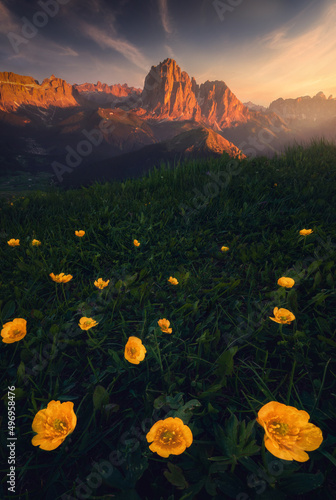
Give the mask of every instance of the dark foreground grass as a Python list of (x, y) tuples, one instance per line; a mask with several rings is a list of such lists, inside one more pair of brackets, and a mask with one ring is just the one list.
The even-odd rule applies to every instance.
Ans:
[[(1, 390), (4, 414), (1, 423), (1, 498), (153, 500), (202, 499), (335, 499), (336, 435), (335, 366), (336, 146), (315, 142), (309, 148), (295, 147), (276, 159), (258, 158), (231, 163), (225, 156), (220, 160), (194, 162), (154, 171), (142, 179), (63, 192), (33, 193), (27, 197), (0, 201), (1, 326), (17, 317), (27, 319), (27, 335), (17, 343), (1, 344)], [(272, 400), (309, 412), (310, 422), (322, 429), (323, 441), (306, 462), (288, 461), (276, 458), (263, 447), (264, 430), (255, 420), (261, 407)], [(56, 450), (45, 451), (31, 445), (33, 418), (52, 400), (73, 402), (78, 421), (75, 430)], [(171, 416), (179, 416), (192, 430), (193, 442), (183, 454), (164, 458), (150, 451), (146, 436), (153, 423)], [(15, 386), (15, 493), (9, 492), (7, 391)], [(148, 353), (138, 366), (124, 359), (125, 344), (131, 335), (140, 338)], [(270, 320), (276, 307), (289, 309), (297, 319), (287, 326)], [(85, 332), (77, 326), (82, 316), (94, 318), (99, 324)], [(48, 275), (63, 273), (74, 276), (67, 284), (56, 284)], [(276, 283), (281, 276), (294, 278), (294, 288), (286, 289)], [(162, 333), (157, 320), (167, 318), (173, 333)], [(99, 290), (93, 285), (96, 279), (111, 280), (105, 289)], [(19, 238), (20, 246), (10, 247), (6, 241)], [(300, 229), (313, 229), (309, 236), (299, 236)], [(85, 230), (84, 238), (76, 237), (75, 230)], [(178, 286), (167, 281), (170, 275), (178, 280)], [(41, 241), (41, 247), (31, 246), (34, 238)]]

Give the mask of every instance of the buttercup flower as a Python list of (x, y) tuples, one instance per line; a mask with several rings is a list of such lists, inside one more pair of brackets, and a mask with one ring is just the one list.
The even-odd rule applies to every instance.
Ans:
[(310, 229), (303, 229), (301, 230), (300, 231), (300, 235), (301, 235), (305, 236), (310, 234), (314, 231)]
[(183, 423), (183, 421), (179, 418), (170, 417), (163, 420), (160, 420), (155, 423), (145, 437), (149, 443), (153, 441), (149, 448), (152, 452), (156, 452), (160, 456), (164, 458), (168, 458), (170, 454), (175, 455), (179, 455), (183, 453), (187, 447), (191, 446), (193, 439), (192, 433), (189, 427)]
[(98, 324), (94, 319), (85, 317), (82, 317), (79, 322), (79, 327), (83, 330), (87, 330), (97, 325)]
[(94, 285), (98, 288), (102, 289), (106, 287), (108, 284), (110, 280), (104, 281), (103, 282), (102, 278), (100, 278), (94, 282)]
[(147, 352), (145, 347), (143, 345), (141, 339), (134, 336), (130, 336), (125, 346), (125, 349), (124, 356), (126, 360), (133, 364), (139, 364), (141, 360), (142, 361), (144, 360), (146, 352)]
[(277, 283), (281, 286), (286, 288), (290, 288), (294, 286), (295, 282), (294, 279), (286, 277), (283, 277), (279, 278)]
[(37, 246), (41, 245), (41, 242), (39, 240), (35, 239), (32, 240), (32, 244), (33, 246)]
[(316, 450), (321, 445), (323, 438), (321, 429), (311, 423), (307, 423), (311, 416), (305, 411), (299, 410), (294, 407), (279, 403), (275, 401), (271, 401), (262, 407), (259, 411), (256, 421), (264, 428), (265, 432), (264, 440), (265, 446), (270, 453), (276, 457), (285, 460), (303, 462), (309, 460), (309, 455), (305, 452)]
[(223, 246), (221, 248), (222, 253), (223, 252), (227, 252), (229, 249), (229, 247)]
[(168, 280), (171, 284), (176, 285), (178, 284), (178, 280), (176, 278), (170, 277)]
[(161, 330), (163, 333), (167, 333), (171, 334), (172, 332), (172, 328), (169, 328), (170, 324), (170, 321), (164, 318), (158, 321), (158, 324), (161, 329)]
[(52, 280), (58, 283), (66, 283), (70, 281), (73, 277), (72, 275), (66, 275), (63, 273), (58, 274), (60, 275), (54, 275), (54, 273), (50, 273)]
[(27, 332), (26, 327), (27, 321), (22, 318), (15, 318), (13, 321), (5, 323), (1, 331), (2, 341), (7, 344), (16, 342), (24, 338)]
[(75, 231), (75, 235), (79, 237), (83, 237), (85, 235), (85, 231), (81, 230), (79, 231)]
[(35, 416), (32, 425), (32, 430), (37, 433), (32, 439), (32, 446), (38, 446), (44, 450), (50, 451), (55, 449), (62, 444), (66, 437), (74, 431), (77, 423), (77, 417), (73, 410), (74, 404), (73, 402), (62, 402), (53, 400), (48, 403), (47, 408), (39, 411)]
[(140, 242), (139, 241), (135, 239), (134, 241), (134, 245), (137, 247), (141, 246), (140, 245)]
[(270, 317), (269, 318), (274, 321), (278, 323), (285, 324), (290, 324), (295, 318), (294, 314), (289, 311), (289, 310), (283, 308), (277, 309), (279, 308), (275, 307), (273, 313), (275, 317), (274, 318)]
[(13, 247), (15, 246), (19, 246), (20, 244), (20, 240), (18, 239), (9, 239), (11, 240), (7, 241), (8, 245)]

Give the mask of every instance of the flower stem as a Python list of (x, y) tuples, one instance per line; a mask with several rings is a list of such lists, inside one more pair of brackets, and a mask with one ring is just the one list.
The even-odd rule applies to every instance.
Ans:
[(287, 395), (287, 399), (286, 404), (288, 405), (289, 403), (291, 392), (293, 384), (293, 380), (296, 364), (296, 360), (294, 360), (290, 377), (289, 385)]
[(267, 461), (266, 463), (265, 445), (265, 441), (264, 438), (262, 442), (261, 453), (262, 460), (266, 473), (268, 469)]
[(64, 288), (64, 283), (62, 283), (62, 290), (65, 302), (67, 305), (67, 301)]
[(154, 334), (156, 343), (156, 347), (158, 352), (158, 357), (161, 370), (161, 373), (163, 373), (163, 368), (161, 356), (159, 347), (157, 339), (156, 330), (154, 327)]

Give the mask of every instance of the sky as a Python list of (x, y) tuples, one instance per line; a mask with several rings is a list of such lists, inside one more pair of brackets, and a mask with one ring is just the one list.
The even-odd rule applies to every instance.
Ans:
[(242, 102), (250, 101), (266, 106), (279, 97), (292, 98), (324, 92), (327, 98), (331, 95), (336, 96), (336, 3), (331, 0), (35, 0), (0, 0), (0, 71), (8, 71), (33, 77), (40, 82), (54, 74), (72, 84), (103, 82), (109, 84), (123, 83), (143, 89), (145, 78), (152, 66), (156, 66), (168, 57), (175, 59), (178, 65), (200, 84), (206, 81), (223, 80)]

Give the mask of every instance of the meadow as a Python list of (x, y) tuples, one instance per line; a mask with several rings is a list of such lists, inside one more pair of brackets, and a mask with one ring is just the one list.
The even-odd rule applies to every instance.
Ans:
[[(264, 157), (232, 161), (229, 157), (159, 167), (139, 179), (107, 183), (74, 190), (53, 189), (0, 198), (0, 299), (1, 341), (0, 350), (2, 412), (1, 427), (1, 499), (26, 499), (203, 500), (334, 499), (336, 487), (336, 380), (335, 376), (336, 318), (335, 262), (336, 258), (336, 145), (317, 140), (306, 147), (295, 145), (272, 159)], [(9, 457), (15, 461), (11, 479)], [(9, 492), (10, 478), (16, 486)]]

